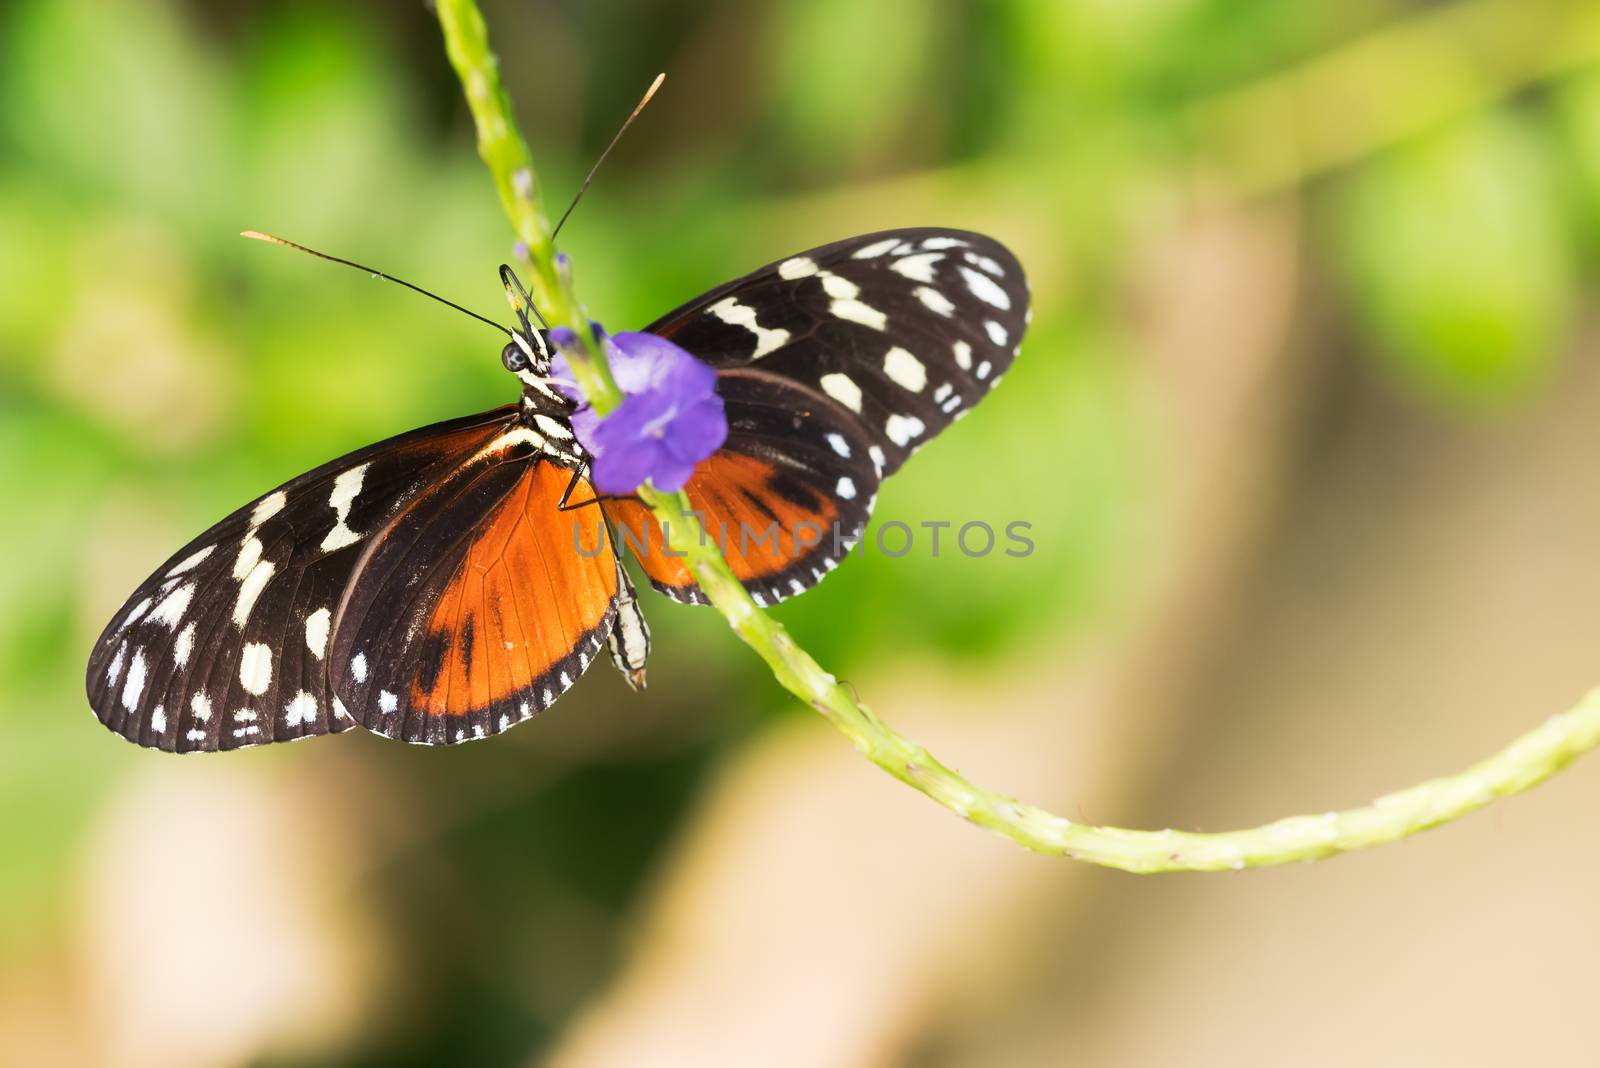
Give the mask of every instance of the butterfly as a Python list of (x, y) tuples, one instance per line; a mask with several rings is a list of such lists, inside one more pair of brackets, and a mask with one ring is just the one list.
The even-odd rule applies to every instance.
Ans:
[[(654, 588), (680, 602), (705, 603), (692, 575), (636, 498), (602, 498), (584, 475), (591, 460), (572, 430), (573, 403), (551, 385), (552, 342), (524, 320), (501, 355), (523, 388), (517, 403), (410, 431), (333, 460), (256, 498), (177, 551), (135, 590), (95, 643), (87, 667), (88, 701), (107, 728), (140, 746), (178, 752), (226, 750), (361, 728), (421, 744), (449, 744), (497, 735), (552, 704), (604, 651), (633, 685), (641, 685), (651, 638), (623, 557), (632, 554)], [(709, 530), (778, 529), (774, 537), (724, 541), (729, 564), (757, 602), (766, 606), (816, 586), (862, 534), (880, 484), (923, 444), (977, 404), (1011, 366), (1030, 317), (1025, 276), (1017, 259), (995, 240), (959, 229), (888, 230), (836, 242), (772, 263), (696, 298), (647, 327), (713, 368), (729, 428), (725, 443), (696, 468), (684, 491)], [(605, 522), (575, 527), (571, 518), (599, 511)]]

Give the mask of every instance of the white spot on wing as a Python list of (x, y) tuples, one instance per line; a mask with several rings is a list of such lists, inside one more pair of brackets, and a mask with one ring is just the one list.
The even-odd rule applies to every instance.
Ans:
[(953, 352), (957, 365), (963, 370), (972, 370), (972, 350), (970, 344), (963, 340), (957, 340), (953, 345)]
[(924, 432), (925, 426), (921, 420), (913, 416), (895, 414), (890, 416), (886, 422), (885, 429), (886, 436), (897, 445), (904, 447), (908, 445), (910, 441)]
[(191, 653), (197, 624), (191, 621), (178, 635), (173, 647), (173, 655), (176, 666), (180, 668), (185, 667)]
[(115, 686), (121, 674), (128, 646), (125, 640), (119, 647), (112, 661), (107, 668), (108, 685)]
[(754, 308), (739, 303), (735, 297), (727, 297), (706, 309), (725, 323), (745, 328), (756, 336), (756, 347), (751, 358), (758, 359), (781, 347), (789, 340), (790, 334), (785, 328), (767, 329), (759, 326)]
[(1002, 324), (992, 320), (986, 320), (984, 325), (987, 333), (993, 343), (999, 346), (1005, 345), (1008, 339), (1008, 333)]
[(848, 459), (851, 455), (851, 451), (847, 442), (842, 436), (836, 433), (830, 433), (826, 435), (826, 439), (831, 448), (840, 456)]
[(150, 608), (153, 599), (146, 597), (133, 607), (124, 618), (118, 629), (125, 629), (140, 620)]
[(263, 643), (249, 643), (244, 646), (240, 659), (239, 675), (241, 687), (251, 695), (259, 696), (265, 693), (270, 687), (272, 679), (272, 649)]
[(852, 479), (848, 477), (841, 477), (836, 486), (836, 491), (837, 495), (847, 500), (852, 499), (856, 496), (856, 488)]
[(997, 262), (990, 258), (969, 250), (963, 253), (963, 257), (969, 262), (983, 270), (997, 277), (1003, 277), (1004, 271)]
[(322, 659), (325, 653), (331, 614), (329, 608), (323, 607), (307, 616), (305, 627), (305, 640), (308, 648), (317, 659)]
[(933, 397), (935, 401), (943, 401), (951, 392), (953, 388), (950, 383), (943, 383), (934, 390)]
[(842, 373), (834, 372), (822, 376), (819, 382), (824, 392), (848, 408), (858, 413), (861, 411), (862, 394), (860, 389), (850, 377)]
[(987, 275), (960, 265), (959, 270), (970, 291), (980, 300), (1002, 310), (1010, 310), (1012, 300), (1002, 287), (997, 284)]
[(179, 575), (189, 570), (210, 556), (215, 549), (214, 545), (202, 548), (181, 561), (167, 572), (167, 577)]
[(885, 467), (886, 461), (886, 457), (881, 448), (876, 445), (869, 446), (869, 456), (874, 465), (876, 474), (881, 476)]
[(927, 379), (925, 366), (912, 354), (902, 347), (891, 347), (884, 358), (884, 370), (887, 376), (898, 385), (911, 392), (920, 392), (925, 388)]
[(816, 273), (818, 269), (816, 263), (807, 257), (797, 256), (784, 261), (778, 266), (778, 273), (781, 278), (788, 280), (794, 280), (810, 276)]
[(979, 364), (974, 373), (976, 378), (980, 380), (986, 379), (991, 372), (992, 368), (990, 361), (984, 360)]
[(398, 705), (398, 700), (396, 695), (386, 690), (380, 690), (378, 700), (380, 710), (385, 714), (392, 714), (397, 711)]
[(828, 296), (837, 300), (850, 300), (860, 295), (860, 288), (848, 279), (830, 272), (822, 271), (819, 275), (824, 291)]
[(923, 249), (936, 250), (944, 250), (957, 247), (962, 247), (968, 244), (966, 240), (945, 236), (936, 236), (923, 240), (922, 245)]
[(292, 727), (304, 724), (309, 726), (316, 718), (318, 709), (315, 697), (307, 691), (302, 690), (285, 706), (285, 725)]
[(859, 259), (873, 258), (880, 256), (894, 248), (899, 242), (898, 237), (890, 237), (858, 249), (852, 254), (852, 258)]
[(939, 251), (908, 256), (896, 260), (891, 266), (891, 270), (917, 282), (932, 283), (935, 279), (934, 264), (943, 259), (945, 255)]
[(142, 651), (135, 651), (128, 669), (126, 680), (121, 697), (121, 702), (126, 710), (131, 713), (136, 710), (145, 685), (146, 677), (146, 666)]
[(155, 733), (160, 734), (164, 733), (167, 727), (167, 721), (164, 706), (158, 705), (153, 711), (151, 716), (150, 723), (151, 728)]
[(206, 692), (202, 691), (193, 695), (190, 703), (192, 712), (196, 721), (203, 723), (209, 721), (212, 713), (212, 707)]
[(179, 587), (165, 597), (150, 614), (149, 621), (159, 621), (171, 629), (177, 628), (190, 603), (196, 588), (195, 583), (191, 582)]
[(352, 677), (357, 684), (364, 684), (367, 678), (367, 662), (364, 653), (358, 653), (351, 659), (350, 668)]
[(257, 527), (281, 511), (286, 506), (286, 496), (283, 491), (279, 490), (261, 499), (251, 513), (250, 522), (251, 527)]
[(257, 599), (275, 572), (275, 565), (265, 560), (257, 562), (242, 581), (233, 614), (233, 620), (236, 625), (243, 627)]
[(854, 299), (834, 299), (830, 306), (831, 313), (839, 318), (880, 330), (885, 329), (887, 318), (882, 312)]
[(954, 304), (940, 292), (927, 286), (919, 286), (915, 291), (915, 295), (926, 307), (940, 315), (948, 317), (954, 312)]
[(335, 523), (320, 545), (321, 552), (330, 552), (346, 547), (360, 540), (360, 536), (347, 525), (348, 516), (355, 499), (362, 489), (365, 473), (370, 464), (362, 464), (338, 474), (335, 480), (328, 503), (335, 513)]
[(192, 742), (204, 742), (207, 738), (207, 732), (202, 729), (190, 729), (186, 735), (187, 739)]
[(249, 708), (242, 708), (235, 711), (234, 716), (235, 721), (240, 722), (254, 722), (257, 718), (257, 712)]
[(251, 534), (243, 542), (234, 564), (232, 574), (235, 579), (243, 580), (247, 576), (260, 560), (263, 552), (263, 546), (260, 539)]

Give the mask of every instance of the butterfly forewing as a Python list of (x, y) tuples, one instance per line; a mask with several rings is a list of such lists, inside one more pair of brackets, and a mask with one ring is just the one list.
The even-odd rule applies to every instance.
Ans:
[[(367, 728), (390, 737), (418, 743), (447, 744), (495, 735), (546, 707), (575, 682), (604, 644), (615, 621), (620, 572), (598, 508), (557, 509), (573, 473), (512, 433), (414, 497), (372, 541), (338, 612), (329, 664), (334, 689), (352, 715)], [(580, 479), (569, 504), (593, 501), (593, 491)]]
[(355, 724), (334, 700), (325, 673), (335, 610), (367, 540), (409, 498), (499, 433), (516, 415), (513, 407), (426, 427), (358, 451), (302, 475), (235, 512), (180, 550), (139, 587), (101, 636), (91, 654), (86, 681), (90, 704), (108, 728), (141, 745), (172, 751), (228, 749), (343, 730)]

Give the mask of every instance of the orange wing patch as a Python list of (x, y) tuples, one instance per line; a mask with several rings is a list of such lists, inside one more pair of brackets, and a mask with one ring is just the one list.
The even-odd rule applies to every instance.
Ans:
[[(585, 667), (608, 623), (619, 585), (613, 554), (592, 511), (561, 512), (556, 507), (571, 473), (553, 463), (533, 463), (481, 526), (435, 604), (424, 635), (410, 696), (412, 711), (436, 717), (463, 717), (526, 700), (532, 708), (543, 708), (568, 687)], [(569, 503), (580, 504), (595, 497), (587, 482), (580, 482)]]
[[(427, 744), (447, 744), (496, 734), (549, 705), (576, 682), (602, 648), (616, 618), (621, 571), (597, 509), (557, 510), (573, 472), (512, 440), (504, 449), (489, 447), (424, 489), (373, 539), (335, 617), (327, 671), (340, 702), (357, 723), (385, 736)], [(580, 480), (573, 493), (574, 502), (593, 501), (593, 488)]]
[[(737, 577), (756, 595), (777, 599), (813, 585), (853, 539), (855, 531), (835, 528), (842, 518), (838, 501), (768, 461), (724, 448), (702, 463), (685, 488), (693, 510), (699, 512), (708, 535), (717, 542)], [(678, 599), (699, 602), (705, 600), (682, 558), (665, 554), (666, 538), (646, 506), (627, 499), (603, 504), (609, 519), (620, 527), (619, 535), (658, 589)]]

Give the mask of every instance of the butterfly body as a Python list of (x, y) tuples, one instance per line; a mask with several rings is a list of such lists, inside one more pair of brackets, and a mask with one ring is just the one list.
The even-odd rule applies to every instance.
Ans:
[[(401, 740), (444, 745), (498, 734), (554, 702), (604, 649), (632, 684), (641, 685), (650, 637), (619, 547), (626, 546), (656, 589), (679, 601), (704, 603), (704, 596), (641, 502), (601, 498), (584, 475), (593, 461), (573, 429), (575, 406), (550, 379), (553, 347), (546, 333), (524, 328), (501, 355), (523, 386), (517, 404), (401, 434), (305, 473), (235, 512), (175, 554), (135, 591), (95, 644), (86, 673), (89, 702), (106, 727), (139, 745), (171, 751), (212, 751), (364, 728)], [(923, 443), (975, 404), (1009, 366), (1027, 324), (1027, 290), (1019, 263), (998, 242), (964, 231), (923, 229), (864, 235), (781, 260), (699, 297), (646, 328), (714, 368), (728, 439), (690, 475), (684, 492), (758, 604), (770, 604), (815, 586), (860, 536), (881, 483)]]

